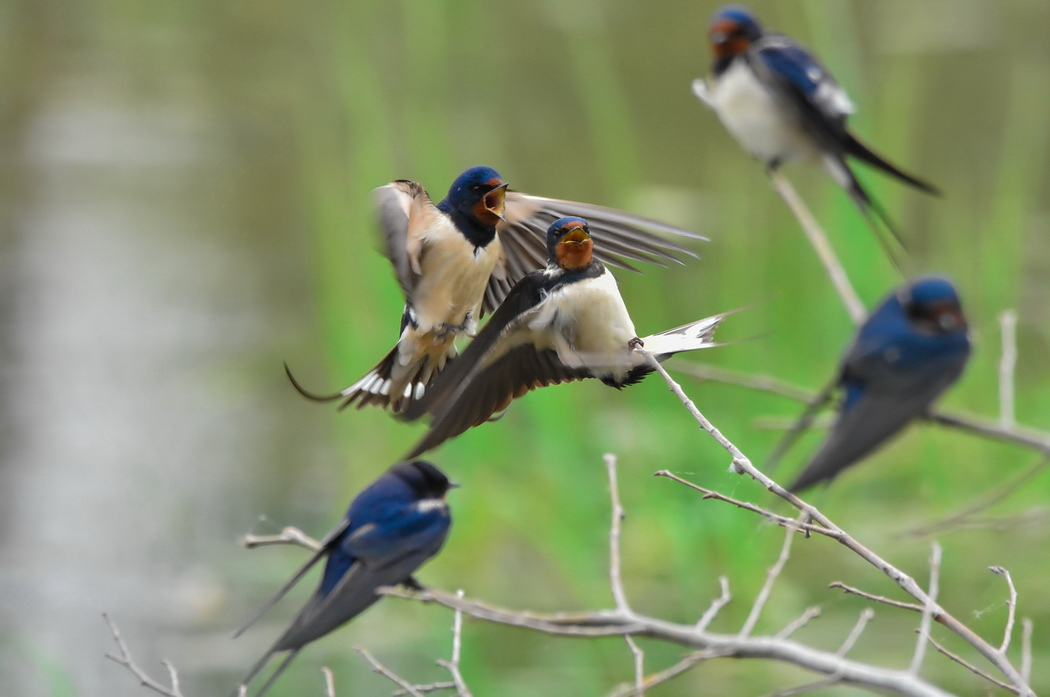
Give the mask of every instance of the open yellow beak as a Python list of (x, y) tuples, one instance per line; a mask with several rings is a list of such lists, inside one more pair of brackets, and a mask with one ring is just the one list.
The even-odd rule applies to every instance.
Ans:
[(582, 227), (578, 227), (565, 235), (560, 242), (562, 244), (579, 244), (591, 240), (590, 236), (586, 229)]
[(504, 183), (486, 194), (483, 199), (485, 209), (504, 221), (506, 191), (508, 184)]

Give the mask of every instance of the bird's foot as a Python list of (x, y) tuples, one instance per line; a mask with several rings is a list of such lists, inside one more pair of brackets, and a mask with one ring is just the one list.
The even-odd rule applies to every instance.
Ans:
[(644, 343), (639, 337), (633, 337), (628, 343), (629, 348), (634, 349), (639, 349), (644, 347)]
[(410, 590), (418, 592), (422, 592), (426, 590), (426, 587), (420, 584), (414, 577), (410, 576), (402, 581), (401, 585)]

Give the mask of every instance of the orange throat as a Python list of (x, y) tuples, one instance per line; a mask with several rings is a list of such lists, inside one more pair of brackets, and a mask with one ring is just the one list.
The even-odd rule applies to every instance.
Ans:
[(563, 242), (557, 245), (556, 250), (557, 260), (559, 267), (568, 270), (578, 270), (586, 267), (591, 263), (592, 259), (593, 241), (589, 239), (581, 242)]

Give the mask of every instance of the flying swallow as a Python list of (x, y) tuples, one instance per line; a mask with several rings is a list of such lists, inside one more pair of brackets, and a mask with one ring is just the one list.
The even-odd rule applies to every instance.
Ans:
[(914, 419), (927, 414), (931, 405), (963, 372), (971, 351), (967, 325), (956, 289), (949, 280), (939, 277), (924, 277), (902, 286), (885, 298), (858, 330), (842, 361), (836, 379), (786, 436), (771, 460), (776, 459), (812, 419), (814, 411), (838, 389), (842, 395), (837, 418), (827, 439), (789, 489), (799, 491), (820, 482), (830, 480), (877, 449)]
[(715, 59), (710, 80), (699, 78), (693, 82), (693, 91), (700, 100), (715, 111), (725, 126), (747, 152), (765, 164), (771, 172), (790, 160), (813, 160), (821, 162), (832, 179), (846, 191), (867, 219), (873, 222), (873, 214), (882, 220), (888, 230), (900, 241), (889, 218), (862, 186), (846, 161), (851, 156), (929, 194), (940, 194), (933, 186), (899, 169), (858, 140), (847, 128), (846, 119), (856, 109), (845, 92), (817, 59), (804, 47), (786, 36), (766, 31), (748, 9), (739, 5), (729, 5), (719, 10), (710, 22), (709, 35)]
[(725, 315), (714, 316), (640, 340), (611, 273), (593, 255), (594, 244), (587, 221), (578, 217), (565, 217), (552, 223), (546, 235), (549, 265), (522, 278), (464, 352), (437, 378), (421, 399), (410, 404), (403, 415), (409, 421), (430, 413), (433, 418), (428, 433), (412, 450), (412, 458), (487, 420), (533, 388), (594, 377), (617, 389), (637, 383), (653, 370), (644, 354), (634, 349), (643, 347), (661, 361), (678, 352), (711, 347), (714, 331)]
[(396, 463), (353, 500), (345, 517), (322, 541), (319, 549), (234, 636), (239, 636), (275, 604), (323, 557), (328, 559), (320, 585), (286, 630), (239, 684), (233, 694), (250, 683), (276, 653), (290, 652), (257, 694), (264, 695), (305, 645), (325, 635), (354, 618), (381, 598), (376, 588), (401, 584), (419, 588), (412, 574), (441, 548), (449, 532), (451, 517), (445, 498), (447, 491), (454, 486), (442, 471), (428, 462), (417, 460)]
[(658, 263), (669, 260), (682, 263), (674, 254), (697, 255), (646, 230), (700, 239), (706, 239), (687, 230), (642, 217), (594, 205), (533, 196), (509, 190), (499, 174), (490, 167), (470, 167), (454, 181), (446, 197), (435, 205), (420, 183), (400, 180), (374, 190), (386, 252), (406, 298), (397, 345), (364, 377), (334, 395), (315, 395), (303, 389), (285, 367), (292, 382), (303, 395), (319, 401), (343, 400), (340, 408), (372, 405), (402, 411), (406, 404), (421, 397), (428, 383), (457, 353), (455, 338), (475, 335), (480, 317), (495, 310), (516, 282), (530, 272), (545, 265), (545, 226), (566, 214), (588, 215), (602, 235), (602, 242), (594, 252), (598, 259), (615, 266), (635, 270), (628, 260)]

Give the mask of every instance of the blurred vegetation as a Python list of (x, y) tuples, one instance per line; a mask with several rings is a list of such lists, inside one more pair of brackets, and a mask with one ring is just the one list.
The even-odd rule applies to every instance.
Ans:
[[(306, 385), (343, 387), (369, 369), (396, 341), (402, 297), (378, 246), (368, 191), (397, 177), (419, 180), (438, 199), (461, 169), (488, 163), (517, 190), (620, 207), (683, 225), (712, 238), (686, 266), (618, 275), (625, 299), (643, 335), (726, 309), (749, 306), (726, 323), (719, 338), (742, 342), (684, 358), (777, 377), (815, 389), (830, 379), (852, 328), (815, 255), (765, 177), (688, 89), (711, 63), (703, 32), (718, 3), (407, 0), (133, 3), (122, 0), (86, 0), (78, 5), (24, 2), (3, 12), (23, 40), (4, 63), (36, 66), (4, 110), (14, 120), (58, 63), (80, 56), (83, 74), (117, 72), (126, 83), (110, 99), (162, 103), (203, 113), (219, 127), (222, 154), (237, 168), (206, 195), (236, 202), (230, 234), (294, 253), (263, 262), (275, 281), (266, 301), (289, 304), (289, 327), (281, 345), (260, 347), (250, 369), (286, 400), (294, 423), (321, 422), (336, 454), (320, 463), (300, 461), (294, 439), (277, 447), (288, 455), (281, 469), (262, 471), (239, 505), (319, 535), (337, 520), (354, 494), (400, 456), (422, 431), (376, 411), (337, 413), (301, 401), (282, 381), (280, 362), (286, 358)], [(943, 402), (946, 408), (997, 415), (998, 312), (1020, 310), (1017, 419), (1038, 428), (1050, 424), (1050, 266), (1047, 125), (1050, 121), (1050, 6), (1037, 0), (924, 2), (752, 1), (765, 23), (810, 44), (859, 105), (853, 129), (885, 156), (941, 187), (943, 200), (925, 196), (866, 171), (862, 176), (908, 238), (910, 272), (945, 272), (959, 282), (977, 349), (967, 373)], [(734, 496), (775, 506), (760, 488), (727, 473), (729, 458), (696, 425), (657, 377), (619, 394), (596, 382), (552, 388), (522, 398), (501, 421), (468, 432), (430, 456), (464, 487), (450, 494), (456, 521), (446, 550), (419, 573), (422, 582), (512, 607), (557, 611), (606, 606), (608, 498), (602, 453), (617, 453), (625, 508), (624, 574), (631, 601), (642, 612), (680, 622), (696, 621), (727, 575), (735, 597), (712, 629), (736, 631), (783, 540), (780, 530), (651, 475), (664, 468)], [(908, 529), (954, 512), (1034, 463), (1034, 453), (922, 424), (812, 498), (833, 519), (901, 568), (924, 580), (930, 540), (906, 535)], [(1001, 523), (940, 534), (945, 549), (940, 601), (987, 638), (1002, 633), (1005, 586), (986, 566), (1010, 568), (1020, 593), (1020, 615), (1035, 619), (1035, 689), (1050, 690), (1050, 584), (1046, 558), (1050, 475), (1044, 473), (989, 513)], [(462, 672), (476, 695), (602, 694), (631, 676), (630, 654), (621, 640), (571, 641), (467, 622)], [(272, 692), (277, 696), (320, 692), (320, 664), (334, 668), (338, 694), (385, 694), (387, 688), (348, 647), (360, 643), (410, 681), (445, 679), (433, 660), (450, 652), (450, 612), (390, 600), (306, 650)], [(812, 604), (825, 609), (797, 638), (825, 649), (836, 649), (865, 603), (826, 589), (835, 580), (896, 597), (890, 581), (825, 539), (800, 540), (758, 631), (776, 632)], [(861, 297), (870, 306), (901, 281), (846, 196), (814, 167), (786, 170), (829, 233)], [(777, 397), (681, 379), (688, 393), (721, 430), (759, 464), (779, 435), (756, 422), (763, 417), (793, 418), (799, 406)], [(757, 695), (808, 680), (804, 672), (780, 665), (716, 660), (651, 693)], [(256, 551), (214, 561), (240, 597), (222, 620), (230, 627), (299, 563), (295, 551)], [(879, 665), (907, 666), (917, 617), (880, 607), (852, 655)], [(928, 656), (923, 675), (954, 693), (984, 694), (973, 676), (936, 654)], [(245, 660), (185, 678), (187, 694), (220, 694), (251, 663)], [(660, 669), (684, 653), (680, 648), (642, 641), (648, 670)], [(816, 431), (799, 444), (781, 469), (786, 480), (820, 439)], [(289, 600), (255, 636), (260, 651), (271, 639), (265, 633), (297, 609)]]

